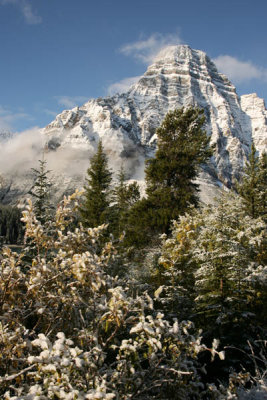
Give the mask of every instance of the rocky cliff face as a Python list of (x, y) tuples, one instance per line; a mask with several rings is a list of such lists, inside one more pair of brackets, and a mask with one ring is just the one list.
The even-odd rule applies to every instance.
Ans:
[(241, 108), (249, 118), (251, 133), (253, 140), (258, 151), (261, 153), (267, 150), (267, 111), (265, 107), (264, 100), (260, 98), (254, 92), (253, 94), (245, 95), (241, 96)]
[[(72, 163), (60, 174), (65, 180), (64, 184), (59, 185), (60, 192), (81, 185), (86, 169), (85, 165), (78, 167), (79, 161), (86, 158), (88, 167), (88, 158), (95, 151), (99, 138), (101, 138), (114, 170), (123, 162), (130, 177), (142, 181), (144, 177), (144, 159), (154, 154), (157, 140), (156, 131), (167, 112), (179, 107), (196, 106), (204, 109), (207, 121), (206, 126), (207, 134), (211, 136), (211, 143), (215, 145), (215, 152), (210, 164), (200, 175), (200, 182), (207, 193), (213, 193), (213, 188), (222, 184), (230, 186), (233, 178), (238, 177), (246, 159), (253, 139), (258, 150), (266, 149), (267, 131), (267, 112), (263, 101), (254, 94), (238, 97), (235, 88), (227, 78), (218, 72), (214, 64), (204, 52), (192, 49), (188, 46), (169, 46), (159, 54), (153, 63), (139, 80), (128, 92), (110, 97), (90, 100), (81, 107), (64, 111), (41, 132), (45, 140), (48, 157), (53, 153), (59, 159), (66, 154), (72, 154)], [(58, 177), (54, 176), (56, 185)]]

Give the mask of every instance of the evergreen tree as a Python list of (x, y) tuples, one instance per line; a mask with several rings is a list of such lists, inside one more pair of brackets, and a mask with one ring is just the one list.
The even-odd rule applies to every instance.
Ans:
[(162, 287), (162, 305), (164, 313), (168, 314), (169, 312), (178, 314), (179, 319), (190, 319), (194, 307), (195, 289), (195, 282), (194, 275), (196, 268), (196, 263), (193, 259), (193, 244), (197, 237), (200, 228), (203, 223), (202, 219), (202, 214), (196, 208), (192, 208), (189, 212), (179, 218), (179, 220), (173, 222), (172, 231), (170, 237), (163, 235), (163, 241), (161, 249), (161, 254), (156, 267), (153, 271), (154, 278), (156, 285)]
[(261, 155), (259, 163), (259, 181), (258, 179), (259, 185), (259, 213), (263, 218), (266, 222), (267, 216), (267, 203), (266, 205), (267, 199), (267, 154), (266, 152)]
[(203, 110), (192, 108), (187, 109), (181, 108), (168, 113), (161, 125), (157, 130), (158, 142), (158, 148), (154, 158), (147, 161), (146, 172), (147, 198), (141, 200), (133, 209), (131, 217), (132, 223), (136, 232), (135, 238), (143, 241), (148, 234), (152, 235), (159, 232), (168, 233), (170, 228), (171, 221), (178, 218), (182, 213), (183, 215), (191, 204), (198, 205), (198, 186), (194, 181), (199, 171), (199, 166), (205, 164), (212, 154), (212, 150), (209, 147), (209, 138), (203, 128), (205, 122), (205, 118)]
[[(205, 332), (203, 336), (207, 345), (215, 337), (220, 339), (221, 344), (227, 346), (235, 346), (244, 350), (248, 339), (253, 343), (261, 334), (264, 338), (264, 316), (266, 305), (266, 253), (265, 224), (261, 218), (254, 219), (247, 215), (242, 207), (241, 198), (231, 192), (222, 195), (216, 204), (193, 210), (174, 222), (172, 234), (164, 239), (159, 264), (154, 271), (157, 284), (161, 285), (161, 291), (158, 301), (158, 307), (167, 315), (177, 313), (179, 318), (188, 318), (194, 322), (198, 328), (204, 328)], [(209, 374), (222, 374), (222, 368), (229, 368), (230, 364), (236, 368), (240, 368), (240, 355), (228, 350), (227, 364), (221, 367), (217, 365), (209, 370)]]
[(39, 169), (32, 168), (34, 175), (34, 182), (32, 187), (29, 192), (35, 199), (34, 204), (34, 208), (37, 219), (42, 223), (48, 220), (48, 217), (51, 213), (51, 209), (50, 192), (52, 184), (49, 179), (50, 170), (47, 170), (46, 166), (47, 162), (43, 159), (44, 160), (39, 160)]
[(215, 206), (206, 207), (203, 213), (203, 224), (193, 245), (193, 257), (198, 265), (195, 275), (196, 308), (203, 324), (203, 315), (206, 320), (206, 325), (221, 327), (225, 324), (228, 328), (232, 325), (232, 330), (240, 328), (242, 321), (247, 324), (256, 308), (259, 317), (263, 309), (266, 285), (263, 271), (266, 260), (266, 246), (264, 251), (265, 237), (264, 233), (265, 225), (261, 218), (254, 219), (246, 215), (239, 198), (230, 193), (223, 196)]
[(249, 157), (244, 169), (244, 175), (240, 183), (241, 184), (237, 184), (237, 191), (242, 198), (244, 207), (248, 215), (252, 216), (253, 218), (256, 216), (259, 205), (258, 202), (258, 191), (259, 169), (259, 160), (256, 149), (254, 143), (252, 143), (251, 150)]
[(118, 237), (127, 230), (127, 223), (129, 212), (131, 208), (140, 198), (140, 193), (139, 188), (137, 182), (129, 183), (131, 184), (126, 184), (125, 180), (125, 172), (122, 166), (118, 175), (118, 182), (115, 186), (113, 191), (114, 201), (114, 221), (115, 223), (114, 230)]
[(103, 149), (102, 141), (100, 140), (98, 144), (98, 148), (96, 153), (92, 158), (90, 162), (90, 166), (87, 171), (88, 178), (86, 180), (84, 199), (79, 209), (82, 221), (85, 226), (96, 227), (104, 223), (108, 223), (111, 218), (110, 195), (110, 187), (112, 179), (112, 174), (108, 168), (108, 161)]
[(21, 222), (22, 215), (21, 211), (16, 207), (0, 204), (0, 232), (1, 242), (11, 244), (17, 244), (21, 243), (24, 235), (24, 227), (22, 221)]
[[(213, 337), (219, 338), (222, 346), (234, 346), (246, 351), (247, 341), (255, 342), (261, 335), (265, 337), (264, 313), (266, 302), (266, 268), (262, 262), (266, 257), (266, 243), (264, 237), (265, 224), (261, 218), (255, 219), (247, 215), (242, 207), (241, 199), (234, 196), (230, 193), (222, 197), (216, 205), (205, 208), (202, 215), (203, 223), (195, 240), (192, 244), (193, 258), (197, 267), (195, 271), (195, 315), (193, 319), (197, 326), (205, 328), (204, 340), (208, 343)], [(240, 368), (240, 356), (233, 350), (229, 349), (226, 354), (228, 367)], [(209, 374), (217, 373), (222, 374), (221, 366), (216, 365), (214, 371), (210, 369)], [(249, 363), (249, 359), (242, 361), (243, 365), (248, 368), (245, 363)]]

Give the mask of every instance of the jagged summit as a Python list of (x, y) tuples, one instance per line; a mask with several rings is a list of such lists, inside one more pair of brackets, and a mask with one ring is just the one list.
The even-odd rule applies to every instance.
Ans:
[[(238, 178), (248, 154), (253, 139), (259, 152), (266, 149), (267, 127), (267, 112), (263, 101), (254, 94), (239, 97), (234, 86), (225, 75), (219, 73), (215, 65), (204, 51), (191, 49), (188, 45), (168, 46), (161, 51), (140, 79), (127, 92), (109, 97), (90, 100), (82, 106), (64, 111), (41, 132), (46, 141), (47, 156), (54, 154), (58, 160), (71, 158), (71, 163), (65, 162), (66, 166), (65, 170), (61, 170), (59, 192), (63, 192), (68, 188), (73, 188), (82, 183), (90, 155), (96, 150), (97, 142), (101, 137), (113, 168), (117, 169), (123, 163), (130, 177), (142, 181), (144, 177), (144, 160), (154, 152), (157, 140), (156, 131), (167, 112), (179, 107), (197, 106), (205, 110), (207, 134), (211, 136), (211, 142), (215, 147), (215, 152), (208, 169), (202, 172), (200, 178), (205, 187), (223, 184), (230, 186), (233, 178)], [(52, 170), (58, 169), (56, 162)]]
[(169, 59), (177, 61), (182, 58), (190, 56), (193, 52), (196, 53), (201, 53), (205, 54), (205, 53), (199, 50), (193, 50), (190, 46), (185, 44), (180, 44), (182, 45), (171, 45), (164, 48), (158, 53), (154, 59), (154, 62), (161, 62), (159, 61), (165, 62)]
[(153, 61), (152, 65), (148, 67), (147, 71), (144, 75), (150, 75), (153, 70), (155, 72), (161, 69), (160, 73), (167, 74), (172, 74), (191, 75), (192, 78), (210, 81), (211, 77), (225, 85), (226, 81), (229, 86), (230, 90), (235, 91), (235, 88), (224, 74), (219, 73), (215, 65), (207, 55), (206, 53), (200, 50), (196, 50), (187, 45), (178, 45), (176, 46), (169, 46), (160, 51)]
[(155, 63), (161, 63), (165, 64), (170, 61), (171, 62), (181, 63), (183, 59), (184, 60), (190, 60), (197, 59), (202, 61), (200, 63), (204, 62), (207, 57), (209, 59), (204, 51), (200, 50), (192, 49), (189, 45), (183, 44), (180, 45), (171, 45), (164, 48), (157, 54), (153, 61), (153, 65)]

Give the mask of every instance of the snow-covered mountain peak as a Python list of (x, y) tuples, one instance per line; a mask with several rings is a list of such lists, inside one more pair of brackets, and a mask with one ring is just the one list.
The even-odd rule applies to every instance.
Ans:
[(152, 70), (156, 70), (162, 68), (162, 73), (167, 72), (168, 68), (172, 68), (173, 73), (190, 74), (194, 77), (198, 79), (205, 79), (209, 80), (211, 76), (212, 76), (218, 80), (228, 84), (234, 91), (234, 87), (225, 75), (219, 73), (215, 65), (205, 52), (198, 50), (193, 49), (187, 45), (179, 45), (175, 46), (170, 46), (163, 48), (155, 58), (152, 65), (148, 69), (148, 73)]
[[(52, 167), (56, 174), (60, 164), (60, 177), (58, 181), (58, 194), (75, 188), (83, 182), (90, 157), (96, 149), (98, 141), (101, 137), (111, 165), (115, 171), (123, 163), (129, 177), (140, 181), (144, 181), (144, 160), (154, 154), (157, 139), (156, 131), (168, 111), (181, 107), (196, 106), (204, 109), (206, 120), (206, 130), (215, 149), (210, 165), (200, 176), (205, 188), (219, 184), (230, 186), (233, 178), (238, 178), (248, 154), (253, 139), (259, 151), (267, 150), (267, 112), (263, 101), (254, 94), (239, 97), (233, 84), (223, 74), (219, 73), (215, 65), (204, 51), (191, 49), (188, 45), (168, 46), (162, 50), (147, 69), (142, 77), (127, 92), (109, 97), (90, 100), (82, 106), (63, 111), (41, 132), (46, 142), (47, 157), (54, 160)], [(21, 177), (15, 181), (18, 185)]]
[[(130, 175), (136, 177), (136, 167), (139, 175), (143, 164), (143, 158), (147, 154), (151, 155), (156, 145), (156, 131), (167, 112), (179, 107), (197, 106), (204, 109), (207, 121), (206, 126), (207, 134), (211, 136), (211, 142), (215, 147), (215, 153), (208, 173), (230, 186), (233, 177), (238, 177), (246, 159), (250, 148), (252, 137), (257, 145), (261, 142), (261, 151), (267, 123), (263, 121), (266, 111), (262, 109), (262, 103), (253, 96), (253, 108), (257, 107), (257, 112), (252, 110), (251, 101), (244, 97), (240, 100), (232, 83), (223, 74), (219, 73), (215, 65), (204, 51), (191, 49), (188, 45), (168, 46), (160, 52), (154, 61), (147, 69), (143, 76), (125, 93), (105, 98), (91, 100), (79, 108), (63, 112), (44, 130), (50, 149), (56, 146), (86, 149), (93, 152), (99, 138), (101, 138), (111, 159), (128, 164), (132, 160)], [(260, 123), (263, 127), (258, 135)], [(257, 124), (255, 119), (257, 114)]]
[(159, 52), (155, 58), (154, 57), (153, 63), (165, 63), (169, 61), (180, 62), (182, 61), (180, 60), (192, 59), (196, 56), (200, 58), (201, 57), (203, 61), (206, 57), (206, 53), (200, 50), (196, 50), (192, 49), (189, 45), (181, 44), (183, 45), (171, 45), (164, 48)]

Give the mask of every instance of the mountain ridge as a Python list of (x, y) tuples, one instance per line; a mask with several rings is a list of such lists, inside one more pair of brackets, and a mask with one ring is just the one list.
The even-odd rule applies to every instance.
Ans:
[[(238, 179), (249, 153), (252, 139), (260, 153), (267, 147), (267, 113), (263, 99), (258, 98), (255, 93), (239, 97), (234, 86), (226, 76), (218, 71), (215, 65), (205, 52), (192, 49), (186, 45), (170, 46), (161, 51), (140, 79), (125, 92), (104, 98), (92, 99), (80, 107), (76, 107), (71, 110), (65, 110), (40, 132), (46, 145), (46, 157), (59, 159), (66, 154), (71, 154), (72, 164), (67, 166), (65, 171), (61, 171), (59, 175), (69, 182), (60, 186), (60, 194), (82, 185), (86, 169), (81, 172), (82, 167), (89, 158), (96, 150), (97, 142), (101, 138), (114, 170), (119, 169), (120, 165), (124, 164), (128, 177), (143, 182), (144, 178), (144, 164), (146, 158), (153, 156), (156, 146), (156, 131), (167, 112), (180, 107), (196, 106), (204, 109), (206, 120), (205, 128), (215, 149), (214, 155), (208, 167), (201, 173), (199, 178), (205, 188), (209, 182), (215, 188), (223, 185), (230, 187), (233, 179)], [(57, 175), (55, 170), (54, 181), (58, 187)]]

